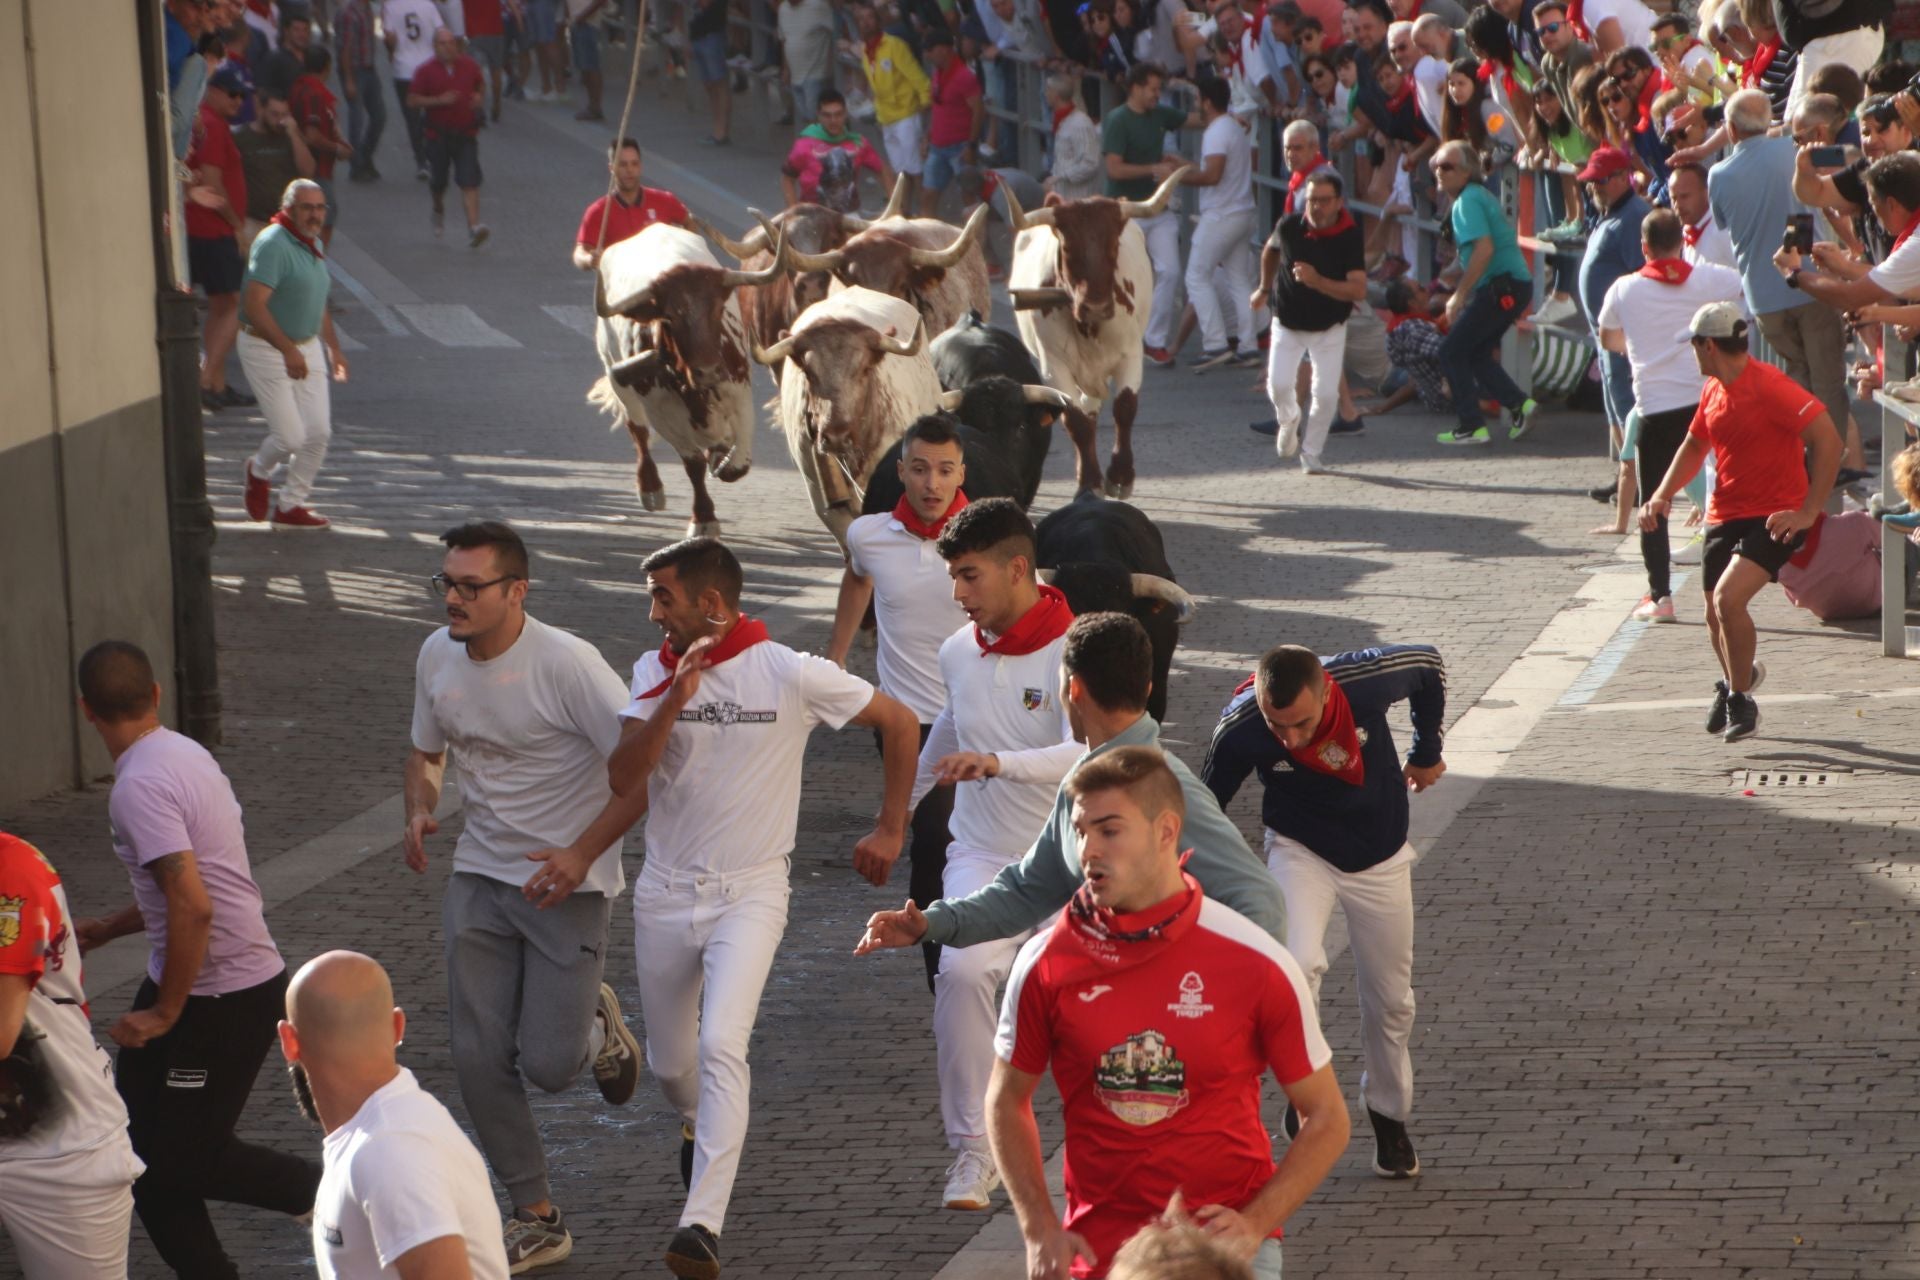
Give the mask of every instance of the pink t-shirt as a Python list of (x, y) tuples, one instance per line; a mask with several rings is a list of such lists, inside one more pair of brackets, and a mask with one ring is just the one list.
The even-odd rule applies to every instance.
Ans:
[(859, 206), (857, 175), (861, 168), (883, 175), (883, 166), (870, 141), (863, 136), (849, 135), (837, 140), (828, 139), (817, 125), (795, 138), (784, 167), (785, 171), (796, 180), (802, 201), (818, 203), (846, 212), (858, 211)]
[(255, 986), (276, 976), (285, 966), (264, 921), (262, 897), (252, 878), (245, 843), (241, 809), (223, 772), (210, 754), (194, 740), (162, 727), (135, 742), (118, 759), (108, 808), (115, 852), (127, 867), (150, 945), (149, 976), (157, 983), (161, 980), (166, 948), (166, 899), (148, 864), (174, 853), (190, 850), (214, 911), (207, 954), (191, 991), (193, 995), (221, 995)]
[(930, 70), (931, 97), (929, 143), (933, 146), (954, 146), (972, 141), (972, 100), (981, 96), (982, 90), (978, 79), (964, 62), (954, 57), (944, 71)]

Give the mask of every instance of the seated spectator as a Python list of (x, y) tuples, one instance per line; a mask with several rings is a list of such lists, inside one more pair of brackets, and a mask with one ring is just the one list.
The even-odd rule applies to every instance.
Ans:
[(836, 89), (821, 90), (816, 120), (799, 133), (781, 168), (781, 185), (787, 208), (806, 201), (844, 212), (857, 212), (861, 206), (857, 179), (863, 170), (872, 173), (884, 194), (891, 191), (894, 176), (866, 137), (849, 129), (845, 98)]
[(1386, 347), (1391, 364), (1407, 373), (1408, 381), (1377, 404), (1367, 406), (1368, 412), (1387, 413), (1417, 398), (1428, 412), (1445, 414), (1452, 411), (1453, 404), (1440, 361), (1445, 321), (1434, 314), (1431, 296), (1426, 288), (1399, 278), (1386, 285)]
[(1080, 101), (1078, 76), (1064, 72), (1054, 72), (1046, 79), (1044, 93), (1053, 124), (1052, 166), (1045, 188), (1063, 199), (1081, 199), (1096, 195), (1101, 192), (1104, 169), (1099, 130)]

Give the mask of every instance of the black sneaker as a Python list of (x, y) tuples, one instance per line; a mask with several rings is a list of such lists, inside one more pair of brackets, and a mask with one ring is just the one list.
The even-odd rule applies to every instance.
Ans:
[(1352, 419), (1336, 416), (1329, 428), (1329, 436), (1355, 436), (1364, 434), (1366, 425), (1363, 415)]
[(1248, 426), (1250, 430), (1257, 434), (1261, 434), (1274, 437), (1278, 432), (1278, 424), (1276, 419), (1269, 418), (1264, 420), (1249, 422)]
[(1290, 1142), (1296, 1138), (1301, 1130), (1301, 1120), (1295, 1107), (1290, 1102), (1286, 1107), (1283, 1119), (1283, 1132)]
[(1386, 1117), (1369, 1107), (1368, 1114), (1375, 1136), (1375, 1152), (1373, 1168), (1378, 1177), (1393, 1180), (1412, 1179), (1420, 1174), (1420, 1166), (1413, 1145), (1402, 1122)]
[(695, 1224), (678, 1229), (665, 1254), (666, 1265), (673, 1274), (686, 1280), (717, 1280), (720, 1274), (720, 1263), (717, 1237), (703, 1225)]
[(1604, 506), (1612, 505), (1616, 502), (1618, 493), (1618, 480), (1606, 485), (1592, 487), (1587, 490), (1587, 495), (1597, 503)]
[(243, 408), (257, 407), (258, 402), (257, 398), (230, 385), (221, 395), (223, 403), (226, 407)]
[(1722, 734), (1727, 726), (1728, 712), (1729, 688), (1726, 680), (1715, 680), (1715, 696), (1705, 726), (1706, 731), (1711, 734)]
[(695, 1151), (695, 1136), (691, 1128), (683, 1124), (681, 1128), (682, 1143), (680, 1153), (680, 1169), (684, 1188), (690, 1190)]
[(1749, 694), (1729, 694), (1727, 702), (1727, 725), (1724, 736), (1725, 741), (1731, 743), (1751, 736), (1756, 730), (1759, 717), (1756, 703)]

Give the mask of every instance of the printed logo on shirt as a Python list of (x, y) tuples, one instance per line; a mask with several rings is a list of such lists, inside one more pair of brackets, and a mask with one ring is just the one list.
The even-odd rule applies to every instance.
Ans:
[(1150, 1029), (1138, 1032), (1100, 1056), (1095, 1073), (1095, 1094), (1105, 1107), (1122, 1122), (1138, 1127), (1150, 1126), (1170, 1118), (1191, 1101), (1185, 1086), (1185, 1068), (1175, 1049), (1159, 1031)]
[(1167, 1005), (1168, 1011), (1180, 1018), (1198, 1018), (1212, 1011), (1215, 1006), (1205, 1002), (1203, 981), (1197, 972), (1190, 971), (1185, 974), (1180, 983), (1180, 994), (1177, 1002)]
[(1345, 769), (1349, 763), (1351, 758), (1346, 750), (1337, 743), (1330, 741), (1324, 745), (1318, 753), (1320, 758), (1329, 769), (1336, 771)]
[(1291, 772), (1295, 770), (1289, 759), (1282, 758), (1275, 761), (1270, 767), (1270, 772)]
[[(64, 922), (49, 940), (44, 953), (46, 969), (51, 973), (60, 972), (64, 966), (64, 960), (71, 931)], [(0, 937), (5, 935), (4, 925), (0, 925)]]
[(24, 897), (0, 897), (0, 947), (12, 946), (20, 938)]
[(777, 721), (777, 711), (772, 710), (760, 711), (747, 710), (732, 702), (715, 702), (681, 711), (677, 721), (697, 723), (726, 727), (738, 724), (772, 723)]
[(1112, 990), (1111, 986), (1104, 984), (1097, 984), (1087, 990), (1078, 993), (1079, 1000), (1086, 1003), (1090, 1003)]
[(1022, 692), (1022, 706), (1029, 711), (1041, 709), (1045, 701), (1045, 695), (1043, 690), (1036, 688), (1025, 688)]
[(344, 1235), (337, 1225), (329, 1224), (322, 1222), (322, 1236), (327, 1245), (332, 1248), (344, 1248)]
[(203, 1069), (185, 1069), (175, 1068), (169, 1070), (166, 1077), (166, 1087), (171, 1088), (194, 1089), (205, 1088), (209, 1073)]

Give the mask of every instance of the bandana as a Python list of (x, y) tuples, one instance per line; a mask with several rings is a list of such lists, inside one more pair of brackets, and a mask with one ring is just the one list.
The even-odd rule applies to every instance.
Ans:
[(1326, 158), (1317, 148), (1312, 159), (1306, 166), (1291, 173), (1288, 182), (1286, 204), (1291, 209), (1296, 195), (1312, 175), (1328, 164)]
[(1019, 656), (1035, 652), (1064, 634), (1074, 617), (1064, 595), (1056, 587), (1039, 585), (1040, 601), (995, 640), (989, 641), (983, 631), (976, 625), (973, 633), (983, 657), (992, 654)]
[(1514, 100), (1518, 86), (1511, 66), (1499, 64), (1491, 60), (1485, 60), (1480, 63), (1475, 75), (1480, 83), (1490, 85), (1496, 69), (1501, 75), (1501, 84), (1510, 102)]
[(1660, 93), (1671, 87), (1662, 72), (1656, 72), (1648, 76), (1639, 99), (1636, 132), (1644, 133), (1652, 129), (1652, 104)]
[[(723, 639), (705, 653), (708, 667), (719, 665), (753, 646), (769, 639), (767, 628), (761, 621), (742, 615)], [(668, 672), (676, 671), (681, 655), (671, 649), (670, 642), (663, 641), (659, 654), (660, 661)]]
[(1683, 228), (1683, 235), (1685, 243), (1688, 247), (1696, 247), (1710, 221), (1710, 217), (1696, 226), (1687, 226)]
[(1403, 85), (1399, 92), (1386, 101), (1387, 111), (1397, 113), (1413, 98), (1416, 86), (1413, 78), (1406, 74), (1403, 78)]
[(1350, 210), (1343, 210), (1340, 218), (1333, 226), (1323, 229), (1315, 228), (1302, 217), (1302, 225), (1307, 238), (1317, 240), (1330, 239), (1354, 227), (1355, 223)]
[(1566, 18), (1581, 41), (1592, 41), (1592, 34), (1583, 19), (1583, 0), (1569, 0), (1566, 12)]
[(963, 491), (957, 491), (945, 512), (931, 523), (921, 522), (905, 495), (898, 501), (891, 516), (911, 533), (924, 540), (936, 539), (953, 516), (968, 505), (968, 500)]
[[(1337, 777), (1355, 786), (1363, 785), (1364, 763), (1357, 731), (1347, 697), (1337, 681), (1327, 675), (1328, 698), (1314, 739), (1297, 751), (1283, 747), (1292, 759), (1305, 766)], [(1235, 696), (1254, 686), (1258, 674), (1249, 676), (1234, 689)]]
[(1677, 285), (1684, 283), (1694, 269), (1692, 265), (1680, 259), (1655, 259), (1649, 261), (1636, 273), (1640, 276), (1666, 284)]
[(1899, 249), (1915, 231), (1916, 227), (1920, 227), (1920, 216), (1915, 216), (1894, 240), (1890, 253)]
[(1783, 38), (1777, 34), (1775, 38), (1757, 47), (1754, 53), (1742, 69), (1741, 84), (1744, 89), (1758, 86), (1762, 76), (1783, 47)]
[(1154, 960), (1166, 947), (1178, 943), (1196, 923), (1204, 899), (1200, 884), (1182, 870), (1183, 891), (1140, 912), (1120, 913), (1095, 905), (1088, 885), (1082, 884), (1053, 928), (1053, 937), (1064, 945), (1052, 954), (1069, 963), (1068, 973), (1062, 975), (1068, 983), (1094, 978), (1103, 978)]
[(299, 231), (288, 213), (283, 209), (275, 212), (269, 222), (282, 228), (317, 258), (324, 259), (325, 255), (320, 245)]
[(1052, 122), (1054, 132), (1057, 133), (1061, 125), (1068, 116), (1072, 114), (1076, 108), (1070, 103), (1056, 108), (1053, 113)]

